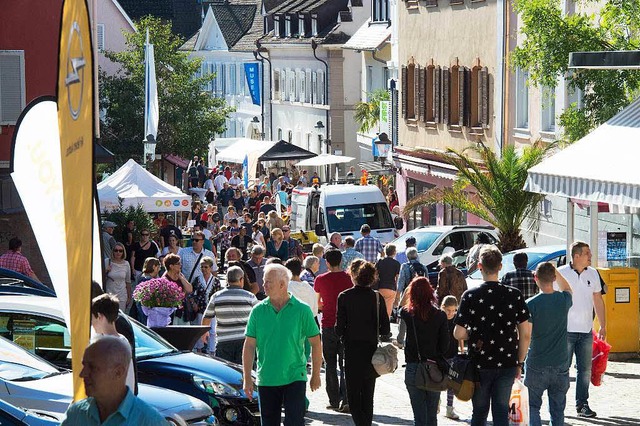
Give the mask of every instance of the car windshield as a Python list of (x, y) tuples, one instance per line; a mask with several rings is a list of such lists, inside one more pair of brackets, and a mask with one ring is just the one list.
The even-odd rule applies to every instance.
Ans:
[[(499, 278), (501, 278), (508, 272), (512, 271), (516, 269), (513, 263), (513, 258), (516, 253), (511, 251), (503, 256), (502, 264), (502, 268), (499, 274)], [(527, 252), (528, 261), (527, 268), (530, 269), (534, 266), (538, 264), (544, 258), (550, 254), (548, 253), (543, 253)], [(477, 270), (469, 276), (474, 279), (482, 279), (481, 270)]]
[[(0, 378), (10, 381), (38, 379), (60, 372), (57, 368), (32, 354), (15, 343), (0, 337)], [(29, 333), (26, 329), (25, 333), (21, 335), (14, 333), (14, 339), (22, 339), (22, 343), (27, 343), (23, 340), (30, 341), (33, 346), (35, 343), (35, 334)]]
[(177, 350), (157, 334), (138, 322), (130, 319), (133, 329), (135, 337), (135, 341), (136, 359), (152, 358), (170, 353), (176, 352)]
[(422, 232), (413, 231), (404, 234), (394, 241), (392, 243), (395, 245), (398, 252), (403, 252), (406, 248), (406, 239), (412, 236), (416, 239), (416, 247), (419, 252), (425, 251), (443, 234), (440, 232)]
[(373, 204), (363, 204), (334, 207), (326, 207), (328, 227), (329, 232), (350, 232), (359, 231), (362, 225), (367, 224), (373, 229), (383, 229), (394, 228), (390, 212), (386, 203), (375, 203)]

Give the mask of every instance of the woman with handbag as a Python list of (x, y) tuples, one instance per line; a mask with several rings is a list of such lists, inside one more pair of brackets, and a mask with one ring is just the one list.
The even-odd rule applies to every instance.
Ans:
[(372, 424), (373, 414), (373, 401), (376, 379), (378, 375), (371, 362), (379, 340), (379, 336), (388, 336), (391, 331), (384, 301), (370, 286), (377, 280), (377, 273), (374, 265), (361, 259), (356, 259), (351, 264), (349, 270), (354, 287), (344, 291), (338, 296), (336, 328), (337, 335), (342, 338), (345, 350), (345, 366), (347, 397), (350, 411), (354, 422), (356, 426), (368, 426)]
[(439, 309), (434, 291), (428, 279), (424, 277), (417, 277), (411, 281), (406, 291), (408, 295), (408, 304), (401, 309), (400, 316), (407, 324), (407, 335), (405, 343), (405, 359), (407, 363), (405, 373), (405, 382), (414, 415), (414, 425), (419, 426), (437, 426), (437, 413), (440, 391), (425, 390), (424, 378), (428, 376), (431, 368), (431, 377), (446, 382), (446, 371), (437, 370), (439, 364), (445, 367), (444, 357), (449, 345), (449, 335), (446, 314)]

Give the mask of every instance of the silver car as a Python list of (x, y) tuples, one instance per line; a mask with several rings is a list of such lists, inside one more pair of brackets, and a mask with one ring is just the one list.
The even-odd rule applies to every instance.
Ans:
[[(15, 343), (0, 336), (0, 399), (18, 407), (55, 413), (64, 414), (73, 399), (71, 372), (58, 368)], [(196, 398), (176, 392), (148, 385), (140, 384), (138, 396), (144, 401), (158, 410), (167, 420), (169, 424), (182, 426), (191, 425), (214, 425), (216, 421), (209, 406)], [(14, 338), (28, 340), (36, 337), (28, 332), (28, 325), (25, 323), (25, 334), (14, 334)]]

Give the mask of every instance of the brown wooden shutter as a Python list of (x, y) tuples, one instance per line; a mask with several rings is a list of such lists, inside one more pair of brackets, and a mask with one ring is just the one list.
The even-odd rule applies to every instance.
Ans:
[[(472, 84), (471, 77), (471, 71), (468, 67), (463, 67), (464, 79), (463, 108), (463, 125), (469, 127), (472, 125), (471, 120), (471, 107), (472, 109), (471, 100), (472, 99), (471, 92), (471, 88)], [(478, 106), (473, 106), (476, 108)]]
[(425, 109), (426, 97), (426, 93), (425, 89), (426, 85), (426, 75), (427, 68), (419, 67), (419, 108), (418, 110), (419, 120), (423, 122), (426, 120)]
[(479, 92), (480, 114), (480, 122), (484, 128), (489, 128), (489, 81), (488, 68), (484, 67), (480, 72)]
[(414, 67), (414, 77), (413, 82), (414, 98), (414, 103), (413, 116), (409, 118), (417, 119), (418, 118), (420, 99), (420, 88), (419, 84), (420, 80), (420, 74), (422, 70), (422, 66), (416, 65)]
[(461, 65), (458, 69), (457, 76), (452, 76), (452, 78), (457, 78), (458, 80), (458, 126), (464, 126), (465, 118), (464, 120), (465, 110), (464, 104), (465, 102), (465, 89), (466, 85), (465, 74), (465, 67)]
[(274, 99), (277, 100), (281, 100), (280, 97), (280, 70), (274, 70), (273, 83), (273, 87)]
[(401, 91), (402, 103), (402, 117), (407, 120), (407, 100), (408, 90), (407, 83), (408, 76), (407, 67), (403, 65), (401, 69), (401, 73), (402, 87)]
[(449, 123), (449, 107), (450, 101), (449, 97), (450, 87), (450, 73), (448, 67), (443, 67), (442, 70), (442, 116), (442, 123), (447, 124)]
[(440, 123), (442, 114), (441, 113), (442, 107), (441, 109), (442, 91), (442, 77), (441, 79), (442, 72), (441, 67), (437, 66), (434, 71), (433, 87), (434, 93), (434, 120), (436, 123)]

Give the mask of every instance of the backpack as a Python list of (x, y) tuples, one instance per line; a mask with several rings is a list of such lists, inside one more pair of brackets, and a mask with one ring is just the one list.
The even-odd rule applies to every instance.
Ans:
[(189, 177), (192, 178), (197, 178), (198, 176), (197, 167), (192, 165), (189, 169), (188, 172)]
[(413, 279), (417, 276), (423, 277), (427, 277), (427, 271), (425, 267), (419, 262), (409, 262), (409, 267), (412, 274), (411, 278)]

